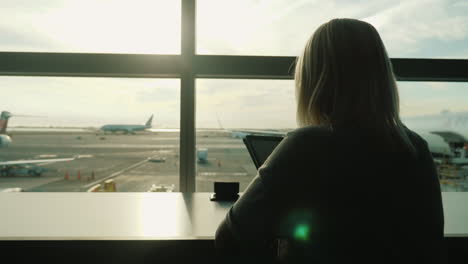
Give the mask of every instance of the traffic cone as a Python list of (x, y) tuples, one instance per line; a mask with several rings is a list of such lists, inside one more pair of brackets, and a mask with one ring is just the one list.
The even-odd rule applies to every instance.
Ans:
[(78, 169), (77, 175), (77, 179), (80, 180), (81, 180), (81, 175), (79, 170)]
[(91, 180), (94, 180), (95, 178), (95, 174), (93, 169), (91, 176)]
[(67, 180), (69, 180), (69, 176), (68, 171), (66, 171), (64, 179)]

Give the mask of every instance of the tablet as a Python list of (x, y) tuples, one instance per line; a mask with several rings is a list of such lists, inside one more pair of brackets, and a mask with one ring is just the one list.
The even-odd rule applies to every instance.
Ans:
[(283, 136), (270, 136), (250, 135), (246, 135), (243, 140), (255, 165), (257, 169), (261, 166), (273, 151), (283, 138)]

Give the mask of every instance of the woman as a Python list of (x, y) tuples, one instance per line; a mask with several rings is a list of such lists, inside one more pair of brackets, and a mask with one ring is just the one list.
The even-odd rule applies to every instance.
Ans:
[[(425, 141), (414, 132), (405, 127), (399, 118), (399, 100), (396, 82), (384, 45), (376, 29), (368, 23), (353, 19), (333, 19), (319, 27), (308, 41), (302, 54), (297, 60), (295, 72), (298, 129), (288, 134), (265, 162), (242, 196), (232, 207), (216, 233), (216, 245), (222, 254), (258, 256), (265, 260), (267, 256), (278, 256), (276, 249), (284, 260), (313, 263), (440, 263), (443, 259), (443, 233), (444, 221), (440, 187), (434, 163)], [(281, 241), (279, 249), (275, 241)]]

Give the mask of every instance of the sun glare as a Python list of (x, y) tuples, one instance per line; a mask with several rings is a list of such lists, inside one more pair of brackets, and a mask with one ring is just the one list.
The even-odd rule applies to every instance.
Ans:
[(103, 51), (113, 53), (139, 53), (180, 54), (180, 1), (150, 1), (90, 1), (82, 2), (70, 1), (60, 9), (51, 9), (48, 14), (41, 23), (48, 29), (50, 38), (65, 48), (70, 48), (74, 51), (83, 52), (90, 52)]

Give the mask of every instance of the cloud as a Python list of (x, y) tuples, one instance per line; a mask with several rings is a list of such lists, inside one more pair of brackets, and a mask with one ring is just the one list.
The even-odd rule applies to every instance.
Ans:
[(467, 111), (468, 109), (466, 105), (466, 98), (468, 98), (468, 91), (466, 83), (431, 82), (399, 82), (399, 86), (401, 109), (401, 114), (404, 116), (414, 116), (432, 114), (437, 114), (444, 109), (449, 109), (452, 111)]
[(385, 43), (391, 57), (422, 57), (417, 53), (425, 46), (432, 45), (435, 41), (438, 45), (437, 49), (432, 50), (432, 57), (445, 53), (448, 45), (453, 41), (466, 40), (468, 36), (468, 17), (466, 17), (466, 11), (458, 10), (443, 0), (415, 0), (402, 2), (398, 5), (363, 19), (376, 27)]
[[(18, 35), (9, 34), (0, 41), (0, 50), (70, 52), (137, 53), (150, 53), (173, 54), (180, 52), (180, 1), (154, 1), (150, 0), (128, 1), (123, 0), (103, 1), (84, 0), (80, 1), (26, 1), (15, 1), (7, 0), (2, 2), (2, 22), (0, 22), (0, 32), (16, 32)], [(19, 45), (23, 39), (29, 45)]]
[[(224, 127), (235, 128), (288, 128), (295, 127), (295, 109), (293, 81), (287, 80), (235, 80), (217, 79), (215, 80), (199, 80), (197, 83), (197, 126), (202, 127), (218, 127), (217, 120), (218, 116), (222, 122)], [(209, 93), (205, 92), (216, 89), (217, 93)]]
[[(298, 55), (306, 41), (318, 26), (334, 17), (348, 17), (366, 20), (377, 27), (392, 57), (436, 57), (445, 56), (466, 58), (468, 33), (468, 5), (466, 1), (416, 0), (394, 1), (390, 0), (370, 1), (365, 0), (305, 1), (274, 0), (264, 1), (240, 0), (236, 1), (200, 1), (197, 16), (197, 45), (200, 51), (213, 54), (250, 55)], [(109, 51), (127, 52), (134, 50), (154, 51), (155, 43), (166, 43), (159, 50), (164, 52), (173, 50), (175, 44), (179, 45), (179, 39), (171, 37), (175, 27), (175, 19), (160, 24), (152, 19), (170, 11), (157, 9), (158, 15), (154, 15), (151, 1), (143, 1), (141, 6), (125, 1), (114, 2), (114, 9), (110, 10), (107, 2), (31, 1), (2, 1), (2, 21), (0, 25), (0, 49), (22, 51)], [(1, 103), (4, 109), (16, 112), (42, 114), (58, 120), (75, 118), (87, 124), (98, 124), (102, 122), (135, 122), (154, 112), (160, 122), (178, 126), (180, 115), (180, 85), (179, 80), (155, 79), (22, 77), (1, 77), (2, 97), (9, 98)], [(281, 80), (202, 80), (197, 80), (197, 125), (217, 127), (217, 113), (226, 127), (253, 127), (262, 128), (295, 127), (295, 108), (293, 82)], [(466, 110), (467, 84), (425, 83), (401, 84), (402, 112), (406, 115), (437, 113), (448, 108), (454, 111)], [(142, 10), (144, 16), (134, 16), (136, 10)], [(151, 36), (145, 43), (140, 36)], [(127, 46), (118, 46), (125, 40)], [(134, 9), (127, 9), (130, 4)]]
[[(318, 26), (333, 18), (342, 17), (362, 19), (371, 23), (379, 30), (391, 57), (445, 57), (459, 54), (466, 57), (465, 49), (468, 36), (468, 6), (460, 1), (456, 2), (444, 0), (415, 0), (395, 1), (391, 0), (369, 1), (360, 0), (352, 1), (346, 0), (324, 1), (263, 1), (254, 3), (246, 0), (228, 2), (220, 1), (200, 1), (198, 12), (197, 31), (199, 52), (210, 54), (252, 55), (280, 55), (297, 56), (304, 46), (306, 41)], [(213, 12), (213, 10), (230, 10), (230, 12)], [(453, 45), (457, 41), (463, 41), (464, 45)], [(431, 49), (424, 49), (427, 45)]]
[[(38, 122), (48, 122), (46, 126), (54, 122), (80, 124), (84, 126), (97, 125), (103, 122), (129, 122), (134, 123), (152, 113), (158, 114), (158, 120), (178, 126), (180, 113), (179, 81), (170, 79), (106, 78), (58, 77), (0, 77), (0, 84), (2, 88), (2, 98), (9, 98), (2, 102), (2, 110), (8, 110), (12, 112), (47, 116), (48, 119), (38, 120)], [(143, 96), (156, 89), (155, 87), (164, 87), (163, 100), (159, 100), (161, 96), (157, 97), (158, 101), (151, 100), (141, 101)]]
[(14, 26), (2, 24), (0, 23), (0, 35), (2, 36), (0, 39), (0, 51), (41, 51), (52, 50), (57, 47), (53, 41), (47, 36), (37, 31), (33, 27), (27, 26), (20, 26), (18, 25)]

